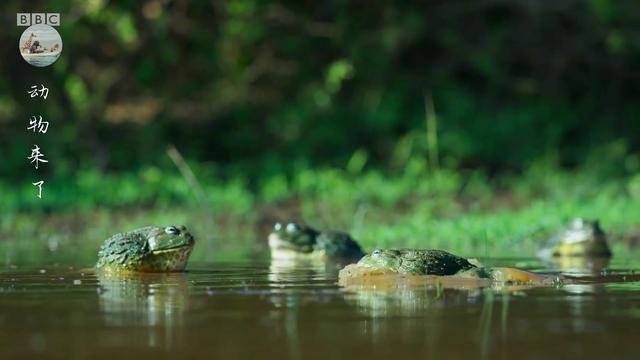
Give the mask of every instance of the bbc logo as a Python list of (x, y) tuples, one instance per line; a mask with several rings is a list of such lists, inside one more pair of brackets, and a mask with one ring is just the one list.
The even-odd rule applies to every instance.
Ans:
[(60, 13), (17, 13), (17, 26), (28, 26), (40, 24), (48, 25), (53, 26), (60, 26)]

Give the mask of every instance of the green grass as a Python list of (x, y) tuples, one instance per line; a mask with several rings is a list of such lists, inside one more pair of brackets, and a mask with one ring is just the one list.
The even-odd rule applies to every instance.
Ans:
[(1, 182), (0, 225), (2, 263), (37, 263), (42, 261), (91, 265), (101, 241), (113, 233), (149, 224), (187, 224), (199, 241), (193, 256), (196, 261), (244, 258), (266, 253), (266, 237), (273, 222), (301, 219), (316, 227), (341, 229), (351, 232), (368, 251), (376, 247), (429, 247), (446, 249), (467, 256), (506, 256), (531, 257), (542, 239), (574, 217), (598, 218), (611, 236), (614, 252), (623, 253), (627, 248), (627, 239), (638, 230), (636, 214), (640, 214), (640, 176), (603, 179), (586, 170), (567, 172), (551, 166), (534, 165), (528, 172), (517, 176), (489, 179), (481, 172), (428, 171), (421, 160), (412, 158), (402, 172), (387, 174), (375, 170), (355, 171), (337, 168), (298, 171), (295, 176), (278, 175), (253, 184), (237, 179), (214, 181), (204, 168), (196, 166), (196, 174), (206, 193), (206, 204), (201, 204), (177, 172), (162, 172), (154, 167), (123, 175), (101, 175), (92, 171), (80, 172), (73, 182), (51, 181), (45, 189), (44, 200), (36, 199), (30, 184), (11, 187)]

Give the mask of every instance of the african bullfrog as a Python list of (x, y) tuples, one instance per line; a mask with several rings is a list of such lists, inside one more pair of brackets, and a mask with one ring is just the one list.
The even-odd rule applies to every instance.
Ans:
[(149, 226), (131, 231), (117, 234), (105, 240), (98, 253), (98, 261), (95, 268), (113, 271), (136, 272), (172, 272), (184, 270), (195, 242), (193, 237), (184, 226), (178, 227), (174, 226), (162, 227)]
[(612, 254), (607, 243), (607, 238), (605, 233), (601, 228), (598, 220), (587, 220), (580, 218), (576, 218), (568, 226), (557, 233), (546, 242), (538, 252), (538, 256), (545, 257), (582, 256), (603, 257), (610, 257)]
[(371, 253), (364, 256), (358, 263), (347, 266), (340, 273), (341, 278), (388, 274), (411, 275), (424, 275), (447, 276), (462, 278), (487, 279), (495, 282), (519, 284), (532, 284), (553, 283), (553, 278), (514, 268), (499, 267), (493, 268), (486, 268), (476, 261), (463, 258), (442, 250), (414, 249), (389, 249), (385, 250), (377, 249)]
[(351, 259), (356, 260), (361, 258), (364, 254), (357, 242), (347, 233), (333, 230), (321, 231), (292, 222), (284, 226), (280, 223), (276, 223), (272, 232), (269, 236), (269, 244), (271, 251), (271, 255), (273, 259), (297, 259), (301, 260), (306, 259)]

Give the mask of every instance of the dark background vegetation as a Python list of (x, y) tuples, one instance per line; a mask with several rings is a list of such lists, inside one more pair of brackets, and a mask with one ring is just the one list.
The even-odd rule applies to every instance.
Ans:
[[(206, 179), (242, 178), (251, 188), (259, 179), (298, 173), (301, 169), (351, 166), (357, 169), (378, 169), (390, 175), (406, 168), (410, 156), (424, 154), (433, 170), (436, 164), (454, 171), (471, 169), (489, 175), (520, 174), (537, 161), (549, 162), (562, 168), (597, 167), (603, 176), (618, 176), (636, 172), (640, 166), (637, 155), (640, 133), (639, 108), (640, 2), (611, 0), (569, 1), (272, 1), (250, 0), (214, 1), (4, 1), (0, 6), (3, 19), (0, 91), (0, 176), (9, 192), (12, 185), (26, 183), (36, 176), (25, 157), (36, 142), (51, 162), (36, 174), (58, 185), (76, 178), (79, 171), (90, 169), (96, 174), (121, 174), (147, 168), (176, 171), (165, 150), (172, 143)], [(22, 29), (15, 26), (15, 12), (61, 12), (62, 18), (63, 55), (52, 67), (37, 69), (25, 63), (15, 49)], [(48, 135), (27, 133), (25, 126), (31, 114), (41, 114), (52, 123)], [(28, 99), (26, 89), (35, 83), (45, 83), (51, 90), (48, 100)], [(425, 108), (431, 98), (438, 131), (427, 132)]]
[[(456, 166), (485, 168), (494, 171), (520, 170), (529, 162), (552, 151), (564, 165), (577, 165), (597, 146), (619, 140), (636, 151), (640, 132), (638, 91), (640, 42), (640, 4), (634, 1), (407, 1), (385, 2), (339, 1), (233, 1), (95, 1), (3, 2), (2, 58), (1, 105), (3, 157), (2, 176), (23, 177), (24, 151), (33, 142), (32, 133), (6, 130), (24, 125), (29, 109), (24, 107), (26, 80), (45, 73), (52, 92), (42, 111), (54, 124), (43, 144), (56, 158), (55, 175), (69, 176), (77, 166), (94, 166), (104, 171), (129, 170), (165, 157), (164, 147), (172, 142), (190, 159), (215, 162), (226, 171), (238, 171), (254, 176), (286, 170), (298, 162), (310, 165), (343, 164), (360, 147), (369, 153), (373, 165), (389, 166), (396, 141), (424, 124), (424, 93), (432, 93), (439, 122), (440, 154)], [(14, 46), (22, 29), (13, 26), (15, 14), (44, 8), (62, 12), (63, 58), (53, 68), (35, 69), (23, 62)]]

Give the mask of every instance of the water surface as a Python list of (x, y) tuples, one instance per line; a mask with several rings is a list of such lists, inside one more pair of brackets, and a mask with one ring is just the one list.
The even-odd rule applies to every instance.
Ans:
[[(340, 288), (336, 268), (311, 265), (294, 267), (262, 261), (192, 263), (189, 272), (180, 274), (152, 274), (124, 277), (97, 275), (91, 271), (60, 266), (44, 268), (8, 266), (0, 271), (0, 355), (2, 359), (35, 356), (50, 358), (156, 358), (160, 355), (180, 354), (180, 358), (350, 358), (435, 358), (538, 359), (548, 357), (595, 359), (606, 357), (637, 358), (640, 322), (640, 279), (631, 268), (640, 268), (637, 263), (620, 261), (609, 264), (607, 270), (568, 270), (572, 275), (582, 277), (581, 283), (531, 289), (445, 288), (430, 285), (379, 289)], [(487, 260), (497, 265), (519, 265), (533, 270), (555, 272), (558, 265), (512, 259)]]

